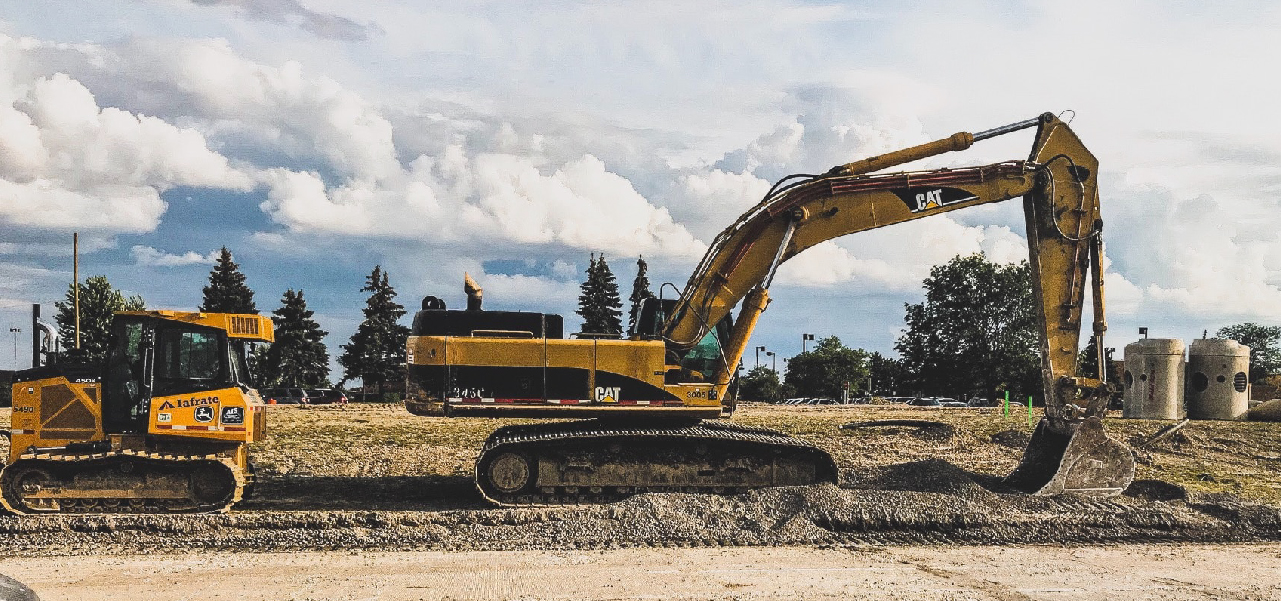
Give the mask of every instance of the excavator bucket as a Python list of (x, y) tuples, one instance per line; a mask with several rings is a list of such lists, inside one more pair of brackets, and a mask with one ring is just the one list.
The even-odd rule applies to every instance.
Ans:
[(1067, 493), (1104, 496), (1120, 494), (1134, 478), (1135, 466), (1132, 454), (1127, 446), (1108, 437), (1099, 417), (1089, 417), (1077, 425), (1069, 436), (1057, 433), (1050, 427), (1047, 419), (1041, 419), (1024, 453), (1021, 463), (1005, 480), (1005, 484), (1021, 491), (1039, 495), (1052, 495)]

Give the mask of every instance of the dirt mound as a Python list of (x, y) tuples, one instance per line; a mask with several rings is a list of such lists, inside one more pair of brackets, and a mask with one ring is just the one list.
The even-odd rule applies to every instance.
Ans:
[(1123, 492), (1124, 496), (1152, 501), (1166, 501), (1183, 500), (1187, 498), (1187, 490), (1181, 486), (1157, 480), (1136, 480)]
[(1248, 410), (1246, 416), (1249, 421), (1273, 422), (1281, 422), (1281, 399), (1274, 399), (1260, 404)]
[(993, 493), (979, 484), (971, 474), (960, 468), (938, 458), (920, 461), (890, 466), (884, 469), (873, 482), (871, 489), (895, 491), (908, 491), (945, 494), (969, 500), (989, 500), (996, 497)]
[(890, 435), (903, 433), (907, 433), (925, 440), (942, 440), (950, 438), (955, 434), (955, 427), (949, 424), (928, 420), (896, 419), (892, 420), (879, 420), (848, 423), (840, 426), (840, 430), (866, 430)]
[(1031, 434), (1023, 430), (1005, 430), (995, 433), (990, 437), (990, 441), (995, 444), (1006, 447), (1023, 450), (1031, 440)]

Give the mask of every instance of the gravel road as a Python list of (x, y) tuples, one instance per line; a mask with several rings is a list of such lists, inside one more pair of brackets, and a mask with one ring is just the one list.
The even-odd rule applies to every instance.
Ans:
[(1281, 598), (1281, 545), (1179, 545), (1167, 544), (1090, 547), (873, 547), (850, 549), (778, 548), (683, 549), (635, 549), (606, 551), (478, 552), (409, 552), (195, 553), (94, 557), (55, 557), (0, 560), (0, 572), (19, 577), (46, 601), (77, 601), (198, 599), (207, 601), (296, 600), (401, 600), (624, 599), (863, 599), (946, 601), (1130, 601), (1230, 599), (1240, 601), (1269, 601)]

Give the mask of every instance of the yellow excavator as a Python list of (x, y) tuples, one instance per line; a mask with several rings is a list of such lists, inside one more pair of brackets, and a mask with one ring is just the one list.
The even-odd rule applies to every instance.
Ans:
[(118, 312), (112, 319), (109, 351), (102, 365), (62, 360), (16, 372), (13, 377), (10, 446), (7, 462), (0, 471), (0, 505), (16, 514), (101, 513), (196, 513), (225, 511), (244, 496), (253, 479), (246, 444), (265, 438), (263, 403), (251, 384), (243, 343), (274, 341), (271, 318), (257, 315), (160, 311)]
[[(1085, 289), (1093, 290), (1093, 334), (1100, 350), (1105, 329), (1097, 161), (1066, 123), (1048, 112), (1036, 118), (973, 134), (962, 132), (945, 139), (835, 167), (824, 174), (789, 176), (715, 238), (678, 298), (646, 301), (628, 338), (585, 335), (565, 339), (560, 315), (480, 310), (480, 289), (468, 277), (469, 310), (449, 310), (436, 297), (427, 297), (416, 314), (408, 344), (407, 409), (423, 415), (590, 419), (499, 428), (485, 443), (475, 467), (476, 484), (487, 500), (509, 505), (606, 501), (645, 491), (730, 492), (759, 487), (834, 482), (838, 474), (832, 457), (814, 446), (772, 430), (746, 427), (713, 418), (728, 416), (735, 408), (727, 393), (756, 322), (769, 303), (768, 289), (780, 264), (819, 243), (845, 235), (1022, 196), (1039, 323), (1046, 415), (1038, 426), (1018, 468), (1005, 479), (1010, 488), (1037, 493), (1118, 494), (1133, 479), (1134, 463), (1128, 447), (1107, 437), (1100, 421), (1106, 410), (1109, 385), (1076, 372)], [(970, 147), (974, 142), (1029, 128), (1037, 128), (1029, 159), (963, 168), (884, 173), (890, 167)]]

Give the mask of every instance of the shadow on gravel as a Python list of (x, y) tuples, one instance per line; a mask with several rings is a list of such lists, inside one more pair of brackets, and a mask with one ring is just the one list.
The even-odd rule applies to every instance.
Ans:
[(470, 478), (458, 476), (322, 477), (293, 476), (270, 476), (259, 478), (252, 496), (236, 506), (236, 511), (267, 511), (278, 510), (299, 511), (322, 510), (419, 511), (432, 511), (462, 509), (481, 509), (490, 507), (477, 492)]
[(644, 493), (612, 504), (557, 507), (493, 508), (483, 503), (467, 477), (268, 477), (260, 481), (259, 497), (221, 515), (0, 517), (0, 542), (10, 553), (34, 555), (117, 552), (154, 552), (159, 549), (247, 550), (358, 549), (524, 550), (541, 549), (607, 549), (638, 546), (823, 546), (977, 544), (1088, 544), (1144, 542), (1237, 542), (1281, 539), (1281, 506), (1251, 503), (1231, 495), (1186, 493), (1161, 481), (1141, 480), (1123, 496), (1104, 498), (1067, 495), (1047, 497), (1000, 493), (999, 478), (971, 472), (940, 459), (892, 465), (863, 473), (858, 486), (821, 485), (760, 489), (729, 496), (677, 493)]

